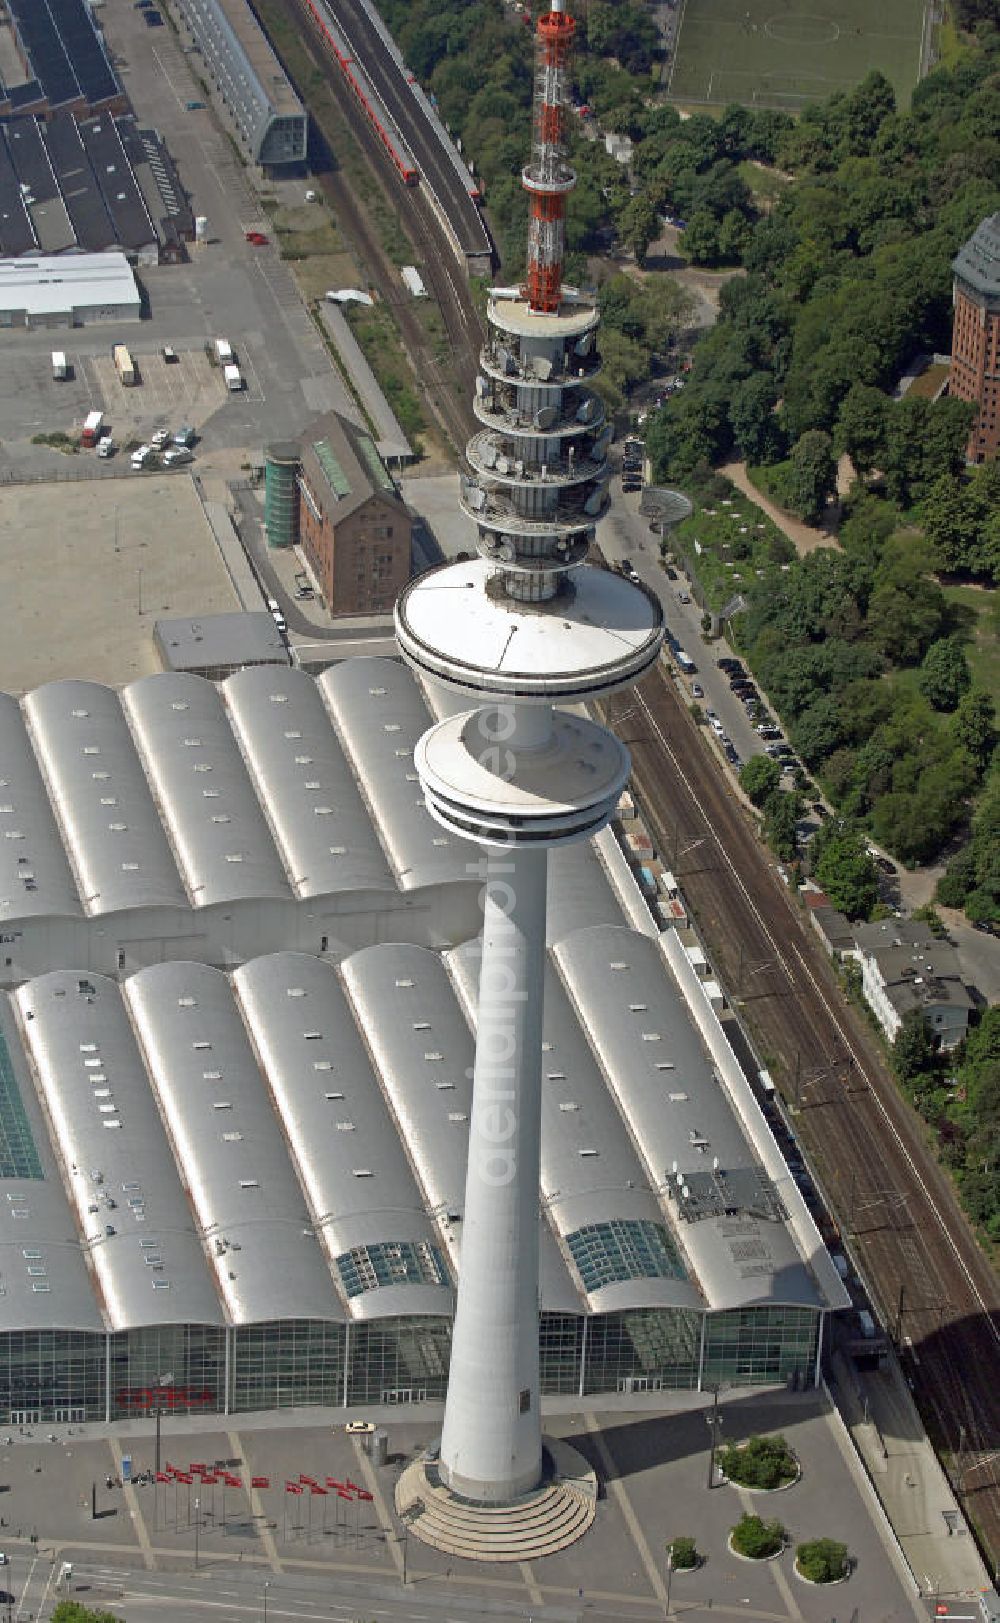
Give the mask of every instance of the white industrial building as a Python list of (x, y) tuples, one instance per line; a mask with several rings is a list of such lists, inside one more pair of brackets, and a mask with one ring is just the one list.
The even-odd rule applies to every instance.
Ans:
[(304, 163), (307, 151), (307, 115), (247, 0), (175, 0), (174, 9), (183, 31), (200, 52), (200, 64), (211, 81), (246, 160), (270, 171)]
[[(444, 1396), (461, 1245), (477, 986), (478, 879), (467, 872), (467, 847), (429, 818), (413, 774), (413, 746), (431, 719), (414, 677), (390, 659), (348, 661), (317, 679), (280, 667), (241, 671), (217, 688), (200, 677), (161, 673), (116, 692), (93, 683), (59, 682), (0, 705), (0, 909), (7, 995), (0, 997), (0, 1415), (12, 1423), (113, 1418), (150, 1407), (160, 1370), (173, 1371), (172, 1407), (222, 1413), (301, 1404), (405, 1403)], [(843, 1287), (675, 931), (657, 935), (610, 832), (550, 857), (540, 1201), (542, 1391), (563, 1394), (813, 1379), (825, 1312), (847, 1305)]]
[(113, 322), (138, 322), (141, 318), (141, 299), (134, 275), (124, 253), (109, 252), (0, 259), (0, 327), (51, 328)]

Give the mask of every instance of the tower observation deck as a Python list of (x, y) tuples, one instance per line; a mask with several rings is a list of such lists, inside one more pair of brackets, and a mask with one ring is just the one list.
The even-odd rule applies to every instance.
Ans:
[(600, 368), (594, 299), (562, 284), (563, 210), (575, 180), (564, 147), (567, 59), (575, 25), (558, 0), (538, 19), (533, 153), (522, 179), (532, 201), (526, 284), (492, 290), (473, 407), (481, 430), (469, 441), (459, 504), (476, 526), (478, 558), (433, 569), (408, 584), (396, 604), (396, 633), (402, 653), (414, 670), (468, 699), (469, 707), (432, 727), (417, 744), (416, 763), (427, 805), (440, 824), (474, 843), (469, 869), (482, 877), (484, 917), (472, 1112), (460, 1275), (445, 1420), (432, 1481), (465, 1504), (511, 1505), (540, 1491), (548, 1469), (541, 1435), (538, 1354), (538, 1228), (542, 994), (545, 946), (546, 853), (550, 847), (590, 837), (608, 823), (630, 772), (629, 753), (613, 734), (572, 708), (638, 680), (657, 658), (663, 638), (662, 610), (652, 593), (584, 560), (608, 501), (610, 428), (592, 384)]

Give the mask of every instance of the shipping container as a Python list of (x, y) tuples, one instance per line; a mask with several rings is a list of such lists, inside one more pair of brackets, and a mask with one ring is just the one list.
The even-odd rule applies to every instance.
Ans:
[(123, 386), (133, 386), (137, 381), (137, 375), (135, 365), (128, 348), (123, 344), (116, 344), (113, 348), (112, 355), (119, 378)]
[(82, 442), (84, 446), (93, 447), (97, 442), (103, 423), (103, 413), (99, 411), (93, 411), (86, 417), (82, 435)]
[(223, 369), (224, 378), (226, 386), (229, 391), (238, 391), (244, 387), (244, 381), (238, 367), (234, 364), (226, 364)]
[(214, 348), (217, 362), (221, 367), (234, 363), (235, 355), (229, 342), (222, 338), (217, 338), (214, 342)]

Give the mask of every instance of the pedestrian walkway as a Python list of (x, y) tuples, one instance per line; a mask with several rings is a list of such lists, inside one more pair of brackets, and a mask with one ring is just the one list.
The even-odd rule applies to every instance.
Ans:
[(864, 1372), (856, 1370), (845, 1357), (835, 1352), (832, 1358), (831, 1391), (920, 1591), (929, 1598), (972, 1595), (989, 1586), (991, 1581), (950, 1486), (932, 1448), (897, 1362), (891, 1357), (886, 1370)]
[(757, 505), (792, 542), (799, 556), (803, 556), (821, 547), (834, 547), (838, 545), (836, 539), (824, 530), (807, 524), (781, 509), (760, 492), (748, 476), (745, 462), (732, 462), (720, 466), (717, 471), (730, 481), (744, 495)]

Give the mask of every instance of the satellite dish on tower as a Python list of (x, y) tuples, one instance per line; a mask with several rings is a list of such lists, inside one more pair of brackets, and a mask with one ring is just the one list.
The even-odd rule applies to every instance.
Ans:
[(558, 417), (558, 409), (554, 404), (542, 408), (534, 416), (534, 426), (541, 431), (552, 427)]
[(467, 497), (468, 504), (476, 511), (481, 511), (484, 507), (486, 503), (486, 493), (480, 486), (473, 485), (468, 488)]
[(516, 550), (514, 546), (510, 541), (505, 539), (501, 543), (496, 554), (503, 562), (512, 563), (516, 560)]
[(495, 461), (495, 468), (498, 473), (505, 475), (509, 472), (509, 463), (507, 457), (497, 455)]
[(552, 377), (553, 363), (549, 357), (542, 355), (537, 355), (532, 358), (531, 367), (534, 376), (544, 381)]
[(495, 468), (497, 461), (497, 451), (495, 446), (488, 441), (483, 444), (480, 455), (482, 462), (489, 468)]
[(587, 397), (578, 408), (576, 415), (579, 422), (584, 423), (590, 423), (594, 419), (597, 409), (597, 400), (593, 397)]
[(490, 552), (496, 551), (500, 544), (500, 538), (495, 532), (489, 531), (484, 531), (481, 538), (483, 546)]

